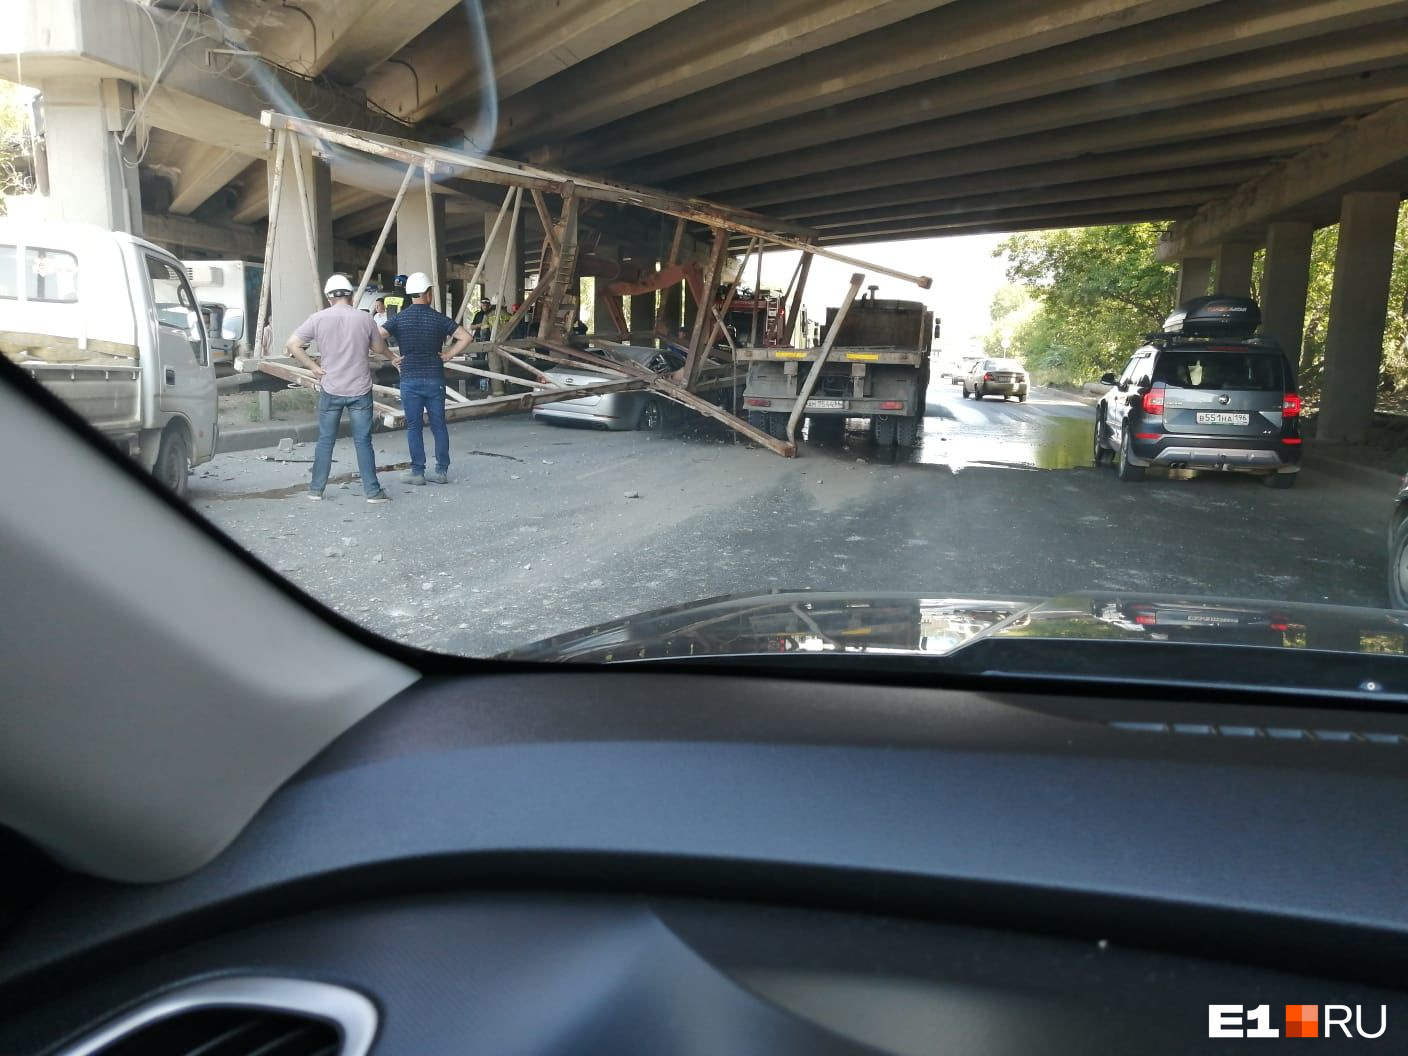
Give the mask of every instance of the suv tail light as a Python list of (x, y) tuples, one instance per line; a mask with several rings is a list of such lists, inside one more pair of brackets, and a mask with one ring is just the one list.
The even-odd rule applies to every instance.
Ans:
[(989, 372), (985, 372), (983, 378), (984, 381), (992, 381), (992, 374)]
[(1302, 407), (1302, 399), (1296, 394), (1288, 393), (1283, 395), (1282, 412), (1283, 417), (1299, 417)]
[(1147, 414), (1163, 416), (1165, 407), (1165, 383), (1159, 382), (1143, 395), (1142, 410)]

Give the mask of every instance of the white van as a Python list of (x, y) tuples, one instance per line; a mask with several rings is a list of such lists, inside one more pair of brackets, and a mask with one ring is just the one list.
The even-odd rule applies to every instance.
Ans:
[(139, 238), (86, 225), (0, 220), (0, 353), (23, 368), (179, 494), (185, 493), (189, 468), (213, 457), (217, 439), (216, 386), (208, 339), (184, 266), (171, 253)]

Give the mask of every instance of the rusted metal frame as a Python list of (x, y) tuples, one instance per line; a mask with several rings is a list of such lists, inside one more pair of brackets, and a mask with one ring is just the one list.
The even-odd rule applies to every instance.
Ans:
[(408, 165), (402, 181), (380, 233), (367, 265), (360, 279), (354, 298), (354, 306), (360, 306), (362, 296), (369, 284), (371, 276), (385, 247), (407, 190), (417, 166)]
[[(800, 312), (812, 262), (813, 256), (812, 252), (806, 250), (799, 261), (799, 271), (795, 281), (795, 292), (788, 309), (788, 317), (790, 329), (787, 343), (790, 344), (796, 335), (796, 329), (800, 322)], [(803, 335), (803, 345), (805, 342), (805, 335)]]
[(566, 337), (566, 326), (555, 332), (558, 323), (562, 300), (566, 293), (568, 282), (575, 276), (578, 251), (579, 227), (578, 221), (579, 205), (574, 186), (570, 181), (563, 188), (562, 210), (557, 234), (559, 248), (549, 284), (547, 300), (541, 305), (538, 331), (540, 337), (547, 338), (555, 336)]
[(932, 278), (914, 275), (857, 259), (816, 245), (817, 232), (803, 226), (692, 198), (682, 197), (646, 188), (544, 170), (492, 156), (474, 156), (442, 148), (265, 111), (260, 118), (267, 127), (293, 129), (378, 156), (416, 163), (423, 159), (431, 165), (469, 170), (471, 180), (559, 193), (567, 182), (575, 183), (578, 197), (640, 207), (714, 228), (726, 226), (742, 236), (759, 237), (786, 248), (812, 252), (836, 261), (930, 289)]
[(455, 403), (460, 404), (472, 402), (468, 397), (460, 393), (456, 390), (446, 385), (445, 390), (445, 395), (446, 399)]
[(580, 397), (586, 395), (603, 395), (618, 392), (639, 391), (647, 387), (642, 381), (632, 379), (594, 384), (593, 385), (497, 396), (446, 409), (446, 421), (453, 421), (490, 416), (495, 414), (529, 410), (536, 406)]
[(831, 352), (844, 321), (858, 294), (865, 277), (864, 273), (854, 273), (849, 288), (835, 318), (829, 327), (826, 338), (799, 391), (797, 400), (788, 418), (787, 433), (795, 442), (797, 427), (806, 409), (806, 405), (820, 378), (822, 370)]
[(543, 286), (540, 282), (528, 294), (518, 308), (504, 325), (504, 329), (511, 334), (516, 326), (527, 314), (542, 295)]
[(428, 242), (430, 253), (430, 261), (432, 289), (431, 306), (438, 310), (441, 306), (441, 294), (439, 286), (439, 268), (438, 255), (439, 247), (435, 219), (432, 176), (429, 166), (422, 169), (428, 229)]
[(627, 376), (623, 371), (603, 365), (603, 361), (588, 363), (581, 359), (564, 355), (558, 352), (550, 351), (538, 346), (533, 353), (534, 358), (540, 358), (552, 363), (580, 369), (591, 369), (599, 373), (603, 373), (623, 378)]
[[(754, 292), (749, 345), (756, 347), (758, 334), (758, 306), (762, 291), (762, 275), (763, 253), (760, 247), (757, 257)], [(732, 341), (729, 345), (732, 349)]]
[(256, 323), (253, 358), (259, 359), (264, 356), (263, 340), (265, 331), (269, 324), (269, 315), (274, 246), (279, 216), (284, 160), (286, 152), (288, 132), (275, 133), (277, 144), (270, 191), (265, 250)]
[[(315, 391), (321, 391), (321, 386), (311, 373), (301, 367), (286, 363), (264, 359), (258, 365), (258, 369), (275, 377)], [(384, 416), (388, 415), (401, 417), (404, 413), (403, 409), (373, 400), (373, 408)]]
[[(727, 333), (727, 325), (725, 319), (734, 301), (748, 262), (754, 252), (758, 252), (760, 261), (762, 249), (761, 239), (752, 239), (737, 272), (729, 286), (721, 310), (715, 311), (719, 331)], [(718, 338), (712, 334), (705, 347), (711, 347)], [(734, 344), (729, 341), (730, 347)]]
[(456, 319), (457, 325), (463, 325), (469, 305), (476, 299), (472, 296), (474, 286), (478, 283), (501, 226), (516, 192), (515, 188), (510, 188), (506, 193), (494, 223), (486, 240), (478, 262), (470, 280), (465, 286), (466, 294)]
[[(303, 229), (306, 249), (308, 253), (315, 290), (319, 288), (318, 278), (320, 278), (317, 257), (316, 238), (313, 225), (312, 208), (308, 195), (310, 190), (306, 185), (300, 145), (296, 140), (292, 145), (293, 166), (303, 224)], [(323, 297), (315, 292), (313, 311), (320, 311), (323, 307)]]
[(494, 323), (491, 329), (490, 340), (496, 342), (500, 339), (502, 326), (501, 313), (504, 307), (503, 301), (507, 293), (510, 267), (513, 257), (522, 202), (522, 187), (516, 193), (510, 224), (504, 248), (498, 295), (494, 302)]
[(501, 344), (497, 346), (500, 355), (511, 364), (529, 372), (537, 379), (539, 384), (554, 384), (541, 370), (515, 354), (519, 350), (507, 345)]
[(475, 367), (465, 364), (451, 362), (446, 364), (447, 369), (463, 374), (511, 383), (522, 388), (537, 389), (567, 388), (550, 382), (545, 383)]
[(685, 365), (679, 373), (679, 380), (687, 387), (691, 387), (698, 374), (703, 359), (706, 333), (711, 337), (715, 322), (709, 310), (722, 277), (724, 262), (727, 258), (728, 233), (725, 229), (717, 228), (709, 263), (706, 269), (704, 287), (701, 293)]
[(534, 205), (537, 211), (540, 223), (544, 230), (546, 239), (556, 253), (560, 249), (554, 235), (554, 225), (542, 191), (534, 188), (531, 192)]
[(675, 265), (679, 262), (679, 258), (687, 225), (685, 218), (677, 218), (674, 232), (667, 260), (665, 264), (666, 269)]
[(634, 364), (617, 364), (556, 342), (542, 341), (549, 349), (615, 368), (646, 383), (647, 387), (672, 400), (726, 425), (745, 436), (785, 457), (796, 457), (796, 444), (775, 439), (766, 433), (682, 386), (665, 375), (658, 375)]

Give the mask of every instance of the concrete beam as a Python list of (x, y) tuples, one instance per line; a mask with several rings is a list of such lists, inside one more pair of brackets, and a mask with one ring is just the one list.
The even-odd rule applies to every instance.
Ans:
[(334, 184), (331, 201), (331, 215), (335, 221), (361, 209), (385, 200), (383, 195), (360, 188), (338, 184)]
[(1210, 200), (1259, 170), (1257, 165), (1203, 167), (1196, 169), (1040, 187), (1030, 187), (1019, 191), (910, 202), (905, 205), (861, 210), (808, 219), (803, 221), (821, 231), (914, 219), (924, 220), (967, 213), (1060, 202), (1107, 201), (1120, 197), (1168, 192), (1197, 192), (1204, 195), (1203, 201)]
[[(1117, 92), (1101, 86), (910, 125), (886, 132), (851, 137), (827, 120), (827, 142), (744, 164), (729, 164), (703, 173), (697, 169), (677, 186), (694, 194), (834, 170), (838, 155), (858, 164), (908, 156), (924, 149), (969, 145), (1139, 115), (1156, 126), (1160, 111), (1197, 106), (1226, 98), (1234, 105), (1276, 89), (1306, 93), (1304, 114), (1313, 116), (1322, 87), (1335, 88), (1337, 77), (1360, 82), (1361, 89), (1379, 81), (1400, 84), (1406, 72), (1400, 67), (1408, 50), (1407, 24), (1366, 37), (1356, 34), (1280, 49), (1234, 62), (1205, 64), (1197, 67), (1136, 78), (1120, 84)], [(641, 180), (663, 183), (660, 167), (647, 164), (632, 168)], [(888, 101), (877, 98), (871, 105), (885, 107)]]
[[(1337, 30), (1351, 50), (1364, 39), (1356, 31), (1368, 22), (1408, 11), (1402, 0), (1318, 0), (1290, 5), (1282, 0), (1254, 0), (1250, 3), (1213, 6), (1192, 17), (1141, 24), (1007, 62), (930, 80), (888, 93), (879, 107), (871, 97), (827, 108), (825, 121), (831, 139), (870, 134), (970, 112), (978, 104), (983, 109), (1118, 82), (1121, 92), (1132, 78), (1236, 55), (1238, 63), (1261, 58), (1246, 53), (1265, 48), (1298, 49), (1302, 70), (1322, 76), (1315, 56), (1330, 51)], [(672, 139), (676, 132), (663, 128), (653, 151), (677, 144), (688, 148), (645, 165), (638, 178), (657, 183), (686, 173), (804, 148), (815, 143), (815, 130), (807, 120), (772, 121), (741, 132), (733, 128), (710, 140)], [(630, 140), (607, 135), (607, 152), (583, 154), (597, 164), (610, 164)], [(654, 123), (649, 112), (630, 122), (638, 136)], [(1207, 67), (1191, 73), (1192, 78), (1207, 77)], [(750, 122), (758, 117), (760, 106), (749, 108)]]
[(1171, 259), (1255, 229), (1356, 181), (1368, 180), (1408, 159), (1408, 99), (1385, 107), (1358, 120), (1348, 122), (1325, 143), (1309, 149), (1240, 188), (1235, 194), (1204, 207), (1194, 218), (1175, 229), (1159, 249), (1160, 259)]
[(1106, 214), (1122, 216), (1134, 215), (1145, 221), (1164, 220), (1187, 214), (1206, 199), (1206, 192), (1194, 190), (1144, 195), (1118, 196), (1095, 202), (1049, 203), (1006, 209), (978, 210), (956, 213), (949, 218), (878, 222), (862, 229), (848, 228), (822, 233), (822, 241), (851, 236), (877, 241), (908, 236), (915, 232), (931, 233), (936, 230), (955, 229), (974, 225), (985, 226), (996, 225), (996, 229), (1003, 230), (1006, 223), (1019, 224), (1037, 220), (1045, 221), (1045, 226), (1052, 229), (1074, 226), (1080, 221), (1092, 224), (1117, 222), (1097, 219)]
[(839, 247), (846, 246), (876, 245), (883, 250), (883, 243), (924, 238), (955, 237), (982, 234), (1010, 234), (1024, 231), (1075, 228), (1173, 219), (1190, 214), (1192, 208), (1176, 208), (1161, 216), (1151, 216), (1147, 211), (1137, 210), (1124, 213), (1111, 213), (1092, 217), (1072, 216), (1053, 218), (1048, 217), (965, 220), (961, 222), (940, 224), (929, 228), (920, 228), (881, 237), (865, 234), (855, 234), (839, 237), (822, 237), (820, 244)]
[(291, 98), (329, 122), (377, 131), (404, 131), (403, 127), (372, 114), (358, 99), (250, 59), (208, 54), (209, 50), (229, 48), (225, 39), (201, 23), (188, 24), (188, 15), (142, 4), (101, 0), (15, 0), (20, 12), (6, 14), (7, 39), (0, 60), (0, 77), (38, 88), (47, 76), (116, 77), (146, 88), (154, 58), (181, 44), (179, 52), (146, 102), (142, 117), (149, 125), (252, 157), (266, 156), (266, 135), (258, 119), (261, 110)]
[(1204, 0), (988, 0), (980, 4), (952, 4), (894, 26), (785, 62), (705, 93), (652, 109), (647, 116), (604, 128), (601, 135), (567, 143), (558, 157), (569, 159), (590, 156), (599, 167), (739, 131), (751, 126), (789, 118), (1065, 44), (1087, 35), (1204, 6)]
[(359, 81), (368, 70), (393, 56), (450, 10), (459, 6), (459, 0), (417, 0), (413, 4), (400, 0), (365, 0), (351, 12), (345, 0), (339, 0), (337, 17), (331, 21), (328, 44), (317, 55), (313, 64), (313, 73), (326, 73), (335, 80), (350, 84)]
[(186, 144), (178, 160), (179, 175), (174, 185), (170, 212), (180, 215), (188, 215), (194, 212), (211, 197), (247, 169), (251, 159), (247, 155), (191, 140)]
[[(177, 255), (198, 255), (216, 258), (261, 261), (264, 253), (265, 225), (215, 225), (184, 216), (146, 212), (143, 217), (144, 237), (150, 241), (180, 251)], [(334, 240), (334, 255), (337, 267), (365, 265), (369, 250), (346, 241)]]
[(1292, 364), (1299, 364), (1302, 347), (1310, 263), (1314, 230), (1312, 224), (1296, 222), (1277, 222), (1269, 225), (1260, 295), (1264, 332), (1276, 338)]
[(333, 229), (336, 237), (352, 239), (377, 232), (384, 226), (392, 202), (383, 199), (346, 214), (334, 222)]
[[(476, 110), (483, 85), (476, 49), (483, 32), (487, 32), (498, 99), (506, 99), (565, 69), (616, 46), (639, 33), (695, 5), (701, 0), (559, 0), (552, 4), (502, 3), (489, 7), (483, 27), (456, 20), (455, 31), (447, 31), (445, 21), (420, 34), (390, 62), (373, 69), (361, 84), (369, 99), (411, 124), (441, 113), (453, 119)], [(493, 135), (493, 127), (484, 130), (485, 141)], [(490, 142), (478, 143), (487, 150)]]
[(1343, 199), (1328, 328), (1321, 407), (1317, 425), (1317, 441), (1359, 443), (1364, 442), (1375, 407), (1383, 349), (1383, 340), (1400, 198), (1396, 192), (1359, 192), (1345, 195)]
[(267, 162), (259, 161), (247, 167), (238, 177), (241, 187), (232, 216), (233, 221), (241, 224), (250, 223), (268, 215), (268, 195)]
[(1027, 166), (1006, 166), (996, 170), (892, 185), (782, 204), (770, 210), (771, 215), (811, 224), (827, 215), (859, 209), (898, 206), (913, 201), (1020, 190), (1029, 188), (1186, 170), (1211, 165), (1268, 165), (1278, 157), (1286, 157), (1329, 136), (1334, 125), (1326, 123), (1176, 144), (1157, 151), (1143, 150), (1119, 151)]
[(884, 186), (891, 183), (990, 170), (1009, 164), (1023, 165), (1078, 157), (1084, 154), (1154, 147), (1288, 125), (1302, 125), (1370, 111), (1408, 96), (1408, 70), (1392, 70), (1338, 78), (1316, 84), (1247, 94), (1212, 107), (1199, 105), (1161, 111), (1156, 115), (1131, 117), (983, 143), (981, 150), (957, 149), (941, 137), (914, 136), (904, 156), (872, 159), (844, 167), (834, 164), (847, 144), (838, 144), (831, 170), (811, 176), (793, 176), (757, 184), (735, 192), (710, 195), (721, 202), (752, 208), (850, 189)]
[(569, 93), (556, 79), (549, 79), (506, 101), (500, 113), (498, 149), (578, 138), (585, 131), (775, 65), (781, 55), (789, 59), (901, 21), (947, 3), (952, 0), (772, 0), (762, 5), (755, 0), (710, 0), (646, 30), (629, 42), (629, 62), (614, 53), (599, 54), (571, 69)]

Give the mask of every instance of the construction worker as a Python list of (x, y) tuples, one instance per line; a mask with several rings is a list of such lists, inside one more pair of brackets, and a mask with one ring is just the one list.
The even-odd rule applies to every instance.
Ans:
[[(334, 274), (325, 283), (324, 292), (331, 305), (307, 318), (286, 341), (286, 351), (313, 374), (320, 386), (318, 403), (319, 431), (308, 498), (321, 501), (330, 473), (333, 451), (344, 409), (349, 412), (360, 477), (367, 502), (382, 503), (391, 501), (378, 481), (371, 437), (373, 422), (372, 377), (368, 353), (373, 352), (385, 359), (392, 359), (387, 344), (370, 315), (353, 307), (354, 285), (346, 275)], [(315, 341), (320, 359), (315, 362), (305, 351)]]
[[(431, 306), (431, 281), (425, 273), (417, 272), (406, 277), (405, 288), (410, 303), (387, 321), (381, 331), (383, 336), (397, 339), (398, 352), (393, 361), (401, 372), (400, 391), (405, 414), (407, 437), (411, 466), (404, 479), (409, 484), (447, 483), (450, 460), (449, 436), (445, 418), (445, 380), (444, 363), (460, 354), (471, 341), (471, 335), (453, 320)], [(423, 432), (423, 416), (428, 417), (435, 446), (436, 463), (434, 472), (427, 474)], [(447, 350), (444, 342), (451, 336), (454, 340)]]
[(482, 298), (479, 303), (479, 307), (472, 317), (471, 325), (474, 341), (480, 341), (487, 340), (488, 336), (487, 329), (491, 301), (487, 298)]

